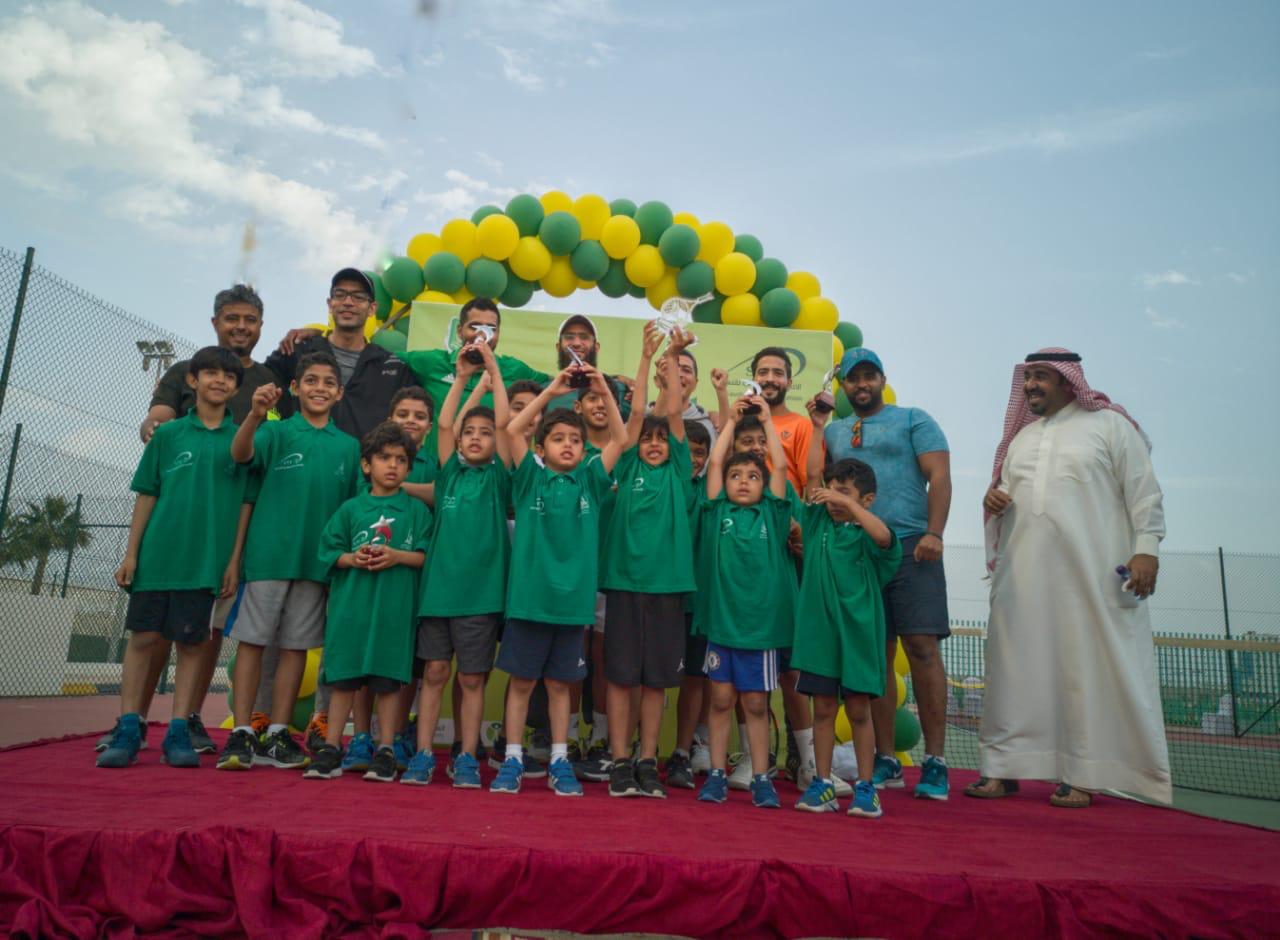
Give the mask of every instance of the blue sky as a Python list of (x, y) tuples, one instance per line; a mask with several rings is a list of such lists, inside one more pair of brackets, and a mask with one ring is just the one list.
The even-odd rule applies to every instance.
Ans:
[[(761, 237), (767, 253), (812, 273), (881, 355), (902, 401), (930, 410), (951, 439), (956, 487), (949, 539), (979, 540), (980, 506), (1015, 361), (1039, 345), (1066, 345), (1082, 352), (1090, 382), (1125, 404), (1149, 432), (1166, 497), (1170, 549), (1278, 550), (1280, 433), (1272, 364), (1280, 333), (1276, 274), (1280, 245), (1280, 6), (1266, 4), (918, 5), (905, 12), (862, 3), (619, 3), (566, 0), (335, 3), (318, 0), (15, 3), (0, 14), (0, 119), (10, 131), (0, 161), (0, 244), (36, 247), (40, 263), (101, 297), (196, 340), (206, 337), (211, 295), (235, 279), (250, 277), (267, 301), (267, 340), (322, 313), (329, 271), (402, 249), (411, 235), (523, 190), (655, 199)], [(581, 293), (545, 307), (647, 316), (647, 304)], [(257, 236), (252, 252), (242, 250), (247, 223)]]

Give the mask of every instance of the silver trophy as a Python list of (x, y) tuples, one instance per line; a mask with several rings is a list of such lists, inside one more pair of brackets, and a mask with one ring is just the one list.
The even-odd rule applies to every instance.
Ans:
[(829, 413), (835, 409), (835, 400), (830, 387), (837, 370), (836, 367), (832, 367), (824, 376), (821, 382), (821, 389), (815, 400), (815, 410), (821, 413)]
[[(744, 383), (745, 387), (744, 395), (757, 396), (762, 395), (762, 388), (760, 384), (753, 380), (749, 380)], [(756, 415), (761, 413), (761, 407), (753, 403), (749, 403), (743, 409), (743, 415)]]
[[(473, 328), (479, 336), (467, 345), (476, 346), (483, 343), (487, 345), (494, 337), (496, 330), (491, 324), (475, 324)], [(483, 364), (484, 360), (482, 355), (477, 349), (471, 348), (464, 355), (468, 362), (477, 365)]]
[(568, 381), (569, 387), (575, 390), (591, 386), (591, 377), (584, 371), (589, 365), (570, 347), (568, 352), (572, 360), (570, 368), (574, 370), (570, 375)]
[(713, 293), (707, 293), (695, 298), (685, 298), (677, 296), (668, 299), (661, 305), (658, 316), (654, 321), (656, 329), (669, 338), (676, 329), (687, 332), (692, 320), (692, 312), (694, 308), (714, 297)]

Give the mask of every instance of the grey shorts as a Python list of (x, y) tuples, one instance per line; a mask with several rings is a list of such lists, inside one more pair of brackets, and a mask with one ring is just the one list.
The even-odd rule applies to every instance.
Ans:
[(914, 549), (922, 536), (915, 536), (902, 539), (902, 560), (899, 569), (883, 590), (886, 622), (886, 641), (893, 644), (899, 635), (927, 635), (942, 638), (950, 636), (946, 586), (943, 561), (917, 562), (914, 558)]
[(417, 635), (416, 658), (427, 661), (450, 661), (456, 653), (459, 673), (485, 674), (493, 668), (499, 632), (500, 618), (496, 613), (448, 618), (424, 617), (419, 620)]
[(317, 582), (298, 580), (261, 580), (246, 583), (232, 635), (236, 640), (263, 647), (274, 645), (285, 650), (308, 650), (324, 646), (326, 586)]

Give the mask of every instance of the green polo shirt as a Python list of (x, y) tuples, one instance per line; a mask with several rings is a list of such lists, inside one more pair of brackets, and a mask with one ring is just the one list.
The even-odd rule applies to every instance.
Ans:
[(331, 419), (323, 428), (315, 428), (299, 413), (285, 420), (265, 423), (254, 434), (254, 455), (250, 465), (262, 480), (246, 539), (244, 580), (303, 580), (327, 582), (329, 568), (319, 561), (316, 551), (325, 523), (344, 502), (355, 494), (360, 476), (360, 446), (356, 439), (339, 430)]
[(766, 491), (761, 503), (743, 506), (730, 502), (723, 493), (703, 504), (699, 525), (699, 564), (704, 565), (696, 607), (697, 632), (726, 647), (751, 650), (785, 648), (793, 639), (796, 592), (795, 568), (786, 548), (791, 509), (789, 502)]
[(416, 638), (416, 611), (420, 569), (399, 565), (380, 571), (335, 567), (339, 556), (368, 544), (385, 544), (397, 550), (426, 552), (433, 520), (430, 508), (401, 489), (392, 496), (378, 497), (366, 492), (344, 502), (330, 518), (321, 535), (317, 561), (331, 575), (327, 608), (322, 682), (331, 682), (372, 675), (410, 682)]
[(896, 535), (888, 548), (880, 549), (861, 527), (851, 522), (835, 522), (824, 504), (806, 505), (802, 521), (805, 552), (791, 661), (793, 668), (840, 680), (841, 685), (848, 690), (876, 696), (884, 694), (886, 625), (882, 589), (898, 570), (903, 552)]
[(479, 466), (473, 466), (454, 453), (446, 462), (436, 479), (435, 529), (426, 568), (418, 611), (421, 616), (454, 617), (499, 613), (504, 611), (511, 546), (507, 522), (507, 507), (510, 501), (511, 474), (497, 458)]
[(507, 617), (581, 627), (594, 622), (597, 585), (600, 505), (613, 483), (599, 459), (584, 461), (568, 473), (559, 473), (541, 465), (531, 450), (512, 474), (512, 500), (515, 510), (515, 526), (506, 604)]
[(692, 467), (686, 442), (671, 438), (669, 459), (658, 466), (650, 466), (641, 459), (638, 444), (622, 455), (615, 469), (617, 485), (616, 503), (606, 537), (601, 584), (603, 589), (658, 594), (687, 593), (695, 590), (691, 540), (688, 522), (688, 510), (692, 487)]
[(201, 422), (194, 408), (184, 416), (159, 425), (144, 450), (131, 484), (132, 491), (157, 498), (140, 543), (132, 591), (218, 590), (234, 547), (239, 515), (248, 476), (247, 468), (232, 461), (230, 449), (237, 428), (228, 412), (219, 426), (211, 430)]

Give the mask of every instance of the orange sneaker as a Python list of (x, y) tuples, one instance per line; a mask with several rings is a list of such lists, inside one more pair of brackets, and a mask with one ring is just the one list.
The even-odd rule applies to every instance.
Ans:
[(250, 719), (250, 723), (256, 736), (260, 738), (268, 731), (270, 724), (270, 716), (261, 712), (253, 712)]
[(326, 743), (328, 728), (327, 715), (323, 713), (315, 713), (311, 717), (304, 732), (304, 737), (307, 750), (314, 754)]

